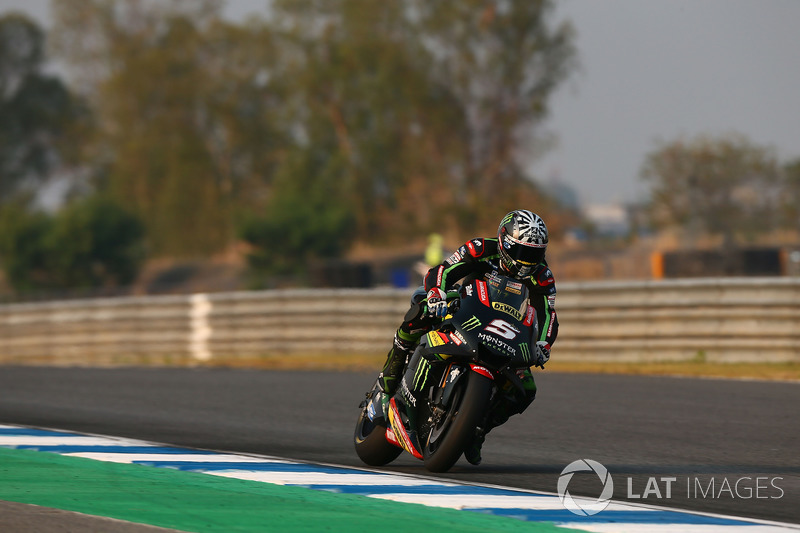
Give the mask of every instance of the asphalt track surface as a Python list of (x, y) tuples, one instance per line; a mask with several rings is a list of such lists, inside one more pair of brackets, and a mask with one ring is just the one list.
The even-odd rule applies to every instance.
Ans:
[[(475, 468), (461, 459), (451, 471), (434, 477), (555, 492), (560, 472), (571, 462), (586, 457), (606, 465), (614, 480), (614, 499), (627, 500), (629, 495), (648, 496), (630, 501), (800, 524), (800, 383), (547, 373), (537, 373), (539, 394), (531, 409), (491, 432), (484, 447), (483, 464)], [(374, 380), (374, 374), (213, 369), (0, 367), (0, 423), (21, 424), (134, 438), (191, 447), (262, 454), (341, 465), (362, 466), (353, 449), (352, 434), (360, 400)], [(568, 487), (572, 493), (598, 497), (601, 487), (597, 476), (577, 474)], [(419, 461), (405, 454), (384, 469), (430, 476)]]

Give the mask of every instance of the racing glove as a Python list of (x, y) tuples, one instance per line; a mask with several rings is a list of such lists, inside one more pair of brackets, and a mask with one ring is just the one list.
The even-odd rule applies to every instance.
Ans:
[(550, 356), (550, 345), (545, 341), (537, 341), (536, 346), (535, 344), (534, 366), (543, 367), (545, 363), (549, 360)]
[(427, 296), (427, 300), (428, 314), (431, 316), (443, 317), (447, 315), (448, 311), (448, 307), (446, 299), (446, 294), (442, 289), (435, 287), (428, 291)]

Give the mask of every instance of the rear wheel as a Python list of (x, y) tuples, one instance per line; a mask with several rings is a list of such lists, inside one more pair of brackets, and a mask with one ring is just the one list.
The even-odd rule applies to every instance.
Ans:
[(387, 441), (386, 436), (386, 425), (373, 423), (367, 416), (366, 407), (360, 411), (354, 434), (354, 443), (356, 451), (360, 459), (366, 464), (372, 466), (382, 466), (391, 462), (399, 456), (403, 450)]
[(457, 461), (475, 436), (476, 427), (480, 424), (484, 417), (492, 388), (492, 380), (482, 375), (470, 372), (462, 384), (456, 390), (448, 408), (443, 412), (434, 413), (434, 422), (423, 452), (425, 467), (431, 472), (444, 472), (450, 469)]

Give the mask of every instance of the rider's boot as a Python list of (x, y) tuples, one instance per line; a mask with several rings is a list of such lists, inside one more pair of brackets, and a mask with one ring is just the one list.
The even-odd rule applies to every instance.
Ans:
[(408, 355), (413, 351), (419, 339), (399, 328), (395, 335), (393, 345), (387, 355), (387, 358), (378, 381), (383, 392), (389, 397), (393, 396), (396, 391), (399, 380)]
[(485, 439), (486, 432), (480, 431), (479, 432), (465, 450), (464, 455), (468, 462), (473, 465), (478, 465), (482, 462), (481, 451), (482, 445)]
[(510, 416), (521, 413), (530, 405), (535, 397), (536, 389), (535, 384), (531, 380), (530, 385), (526, 382), (526, 396), (523, 398), (517, 398), (513, 400), (506, 398), (500, 401), (493, 409), (488, 418), (485, 431), (479, 428), (475, 437), (465, 450), (464, 455), (468, 462), (474, 465), (479, 465), (482, 459), (481, 454), (481, 449), (487, 435), (492, 429), (501, 425), (508, 421)]

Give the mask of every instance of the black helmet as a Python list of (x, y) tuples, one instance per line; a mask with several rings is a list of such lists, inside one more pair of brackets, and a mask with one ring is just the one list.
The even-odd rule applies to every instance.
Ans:
[(548, 243), (548, 232), (544, 221), (537, 215), (527, 210), (516, 210), (507, 214), (502, 220), (498, 229), (498, 245), (501, 262), (501, 267), (513, 276), (520, 279), (530, 276), (535, 266), (543, 261)]

